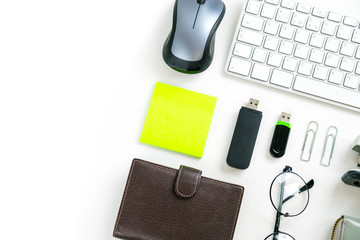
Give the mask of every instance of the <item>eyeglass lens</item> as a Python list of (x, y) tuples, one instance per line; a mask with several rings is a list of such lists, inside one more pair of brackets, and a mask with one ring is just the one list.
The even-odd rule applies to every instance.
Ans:
[(270, 193), (271, 201), (276, 210), (282, 214), (286, 216), (295, 216), (299, 214), (304, 211), (307, 205), (309, 198), (309, 192), (303, 179), (299, 176), (291, 172), (284, 172), (276, 177), (272, 183)]

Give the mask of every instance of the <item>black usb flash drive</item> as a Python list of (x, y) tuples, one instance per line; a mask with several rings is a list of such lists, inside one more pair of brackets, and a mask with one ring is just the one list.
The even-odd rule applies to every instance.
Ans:
[(251, 99), (246, 107), (241, 107), (236, 124), (232, 139), (227, 158), (227, 164), (232, 167), (240, 169), (245, 169), (249, 166), (257, 136), (261, 121), (262, 117), (262, 112), (257, 110), (257, 108), (259, 101), (255, 99)]
[(289, 135), (290, 134), (291, 126), (289, 122), (291, 117), (291, 114), (283, 112), (279, 121), (277, 122), (273, 136), (270, 148), (270, 153), (273, 157), (278, 158), (282, 157), (285, 153)]

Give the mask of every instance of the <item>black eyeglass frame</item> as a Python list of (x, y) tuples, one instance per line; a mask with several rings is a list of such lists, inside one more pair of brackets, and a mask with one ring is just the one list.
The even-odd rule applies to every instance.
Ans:
[[(270, 186), (269, 194), (271, 202), (273, 206), (277, 212), (276, 216), (276, 220), (273, 233), (269, 234), (265, 239), (266, 239), (272, 235), (274, 235), (274, 239), (277, 239), (277, 237), (275, 238), (276, 234), (284, 234), (289, 236), (293, 239), (295, 240), (295, 238), (289, 234), (284, 232), (279, 231), (280, 222), (280, 218), (283, 214), (284, 217), (292, 217), (297, 216), (304, 212), (308, 205), (310, 198), (310, 194), (309, 189), (311, 189), (312, 188), (314, 184), (314, 180), (312, 178), (307, 184), (305, 181), (300, 175), (292, 171), (292, 168), (289, 166), (285, 166), (285, 167), (282, 172), (275, 177), (272, 182)], [(297, 176), (301, 179), (304, 184), (300, 189), (286, 198), (284, 200), (280, 199), (279, 207), (276, 207), (273, 201), (271, 193), (272, 188), (274, 183), (276, 179), (284, 173), (291, 173)], [(292, 198), (296, 195), (299, 194), (305, 191), (307, 191), (308, 195), (307, 196), (307, 201), (305, 206), (302, 211), (296, 214), (283, 213), (281, 212), (282, 206), (284, 203)], [(281, 185), (281, 195), (283, 194), (284, 190), (284, 182), (282, 182)]]
[(279, 232), (274, 232), (268, 235), (265, 239), (269, 238), (271, 235), (274, 235), (275, 238), (275, 234), (281, 234), (289, 236), (291, 239), (295, 240), (295, 238), (289, 234), (285, 232), (277, 231)]

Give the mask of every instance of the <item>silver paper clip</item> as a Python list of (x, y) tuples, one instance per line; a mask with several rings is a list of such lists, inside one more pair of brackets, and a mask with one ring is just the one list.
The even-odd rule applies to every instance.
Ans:
[(302, 153), (300, 157), (301, 160), (306, 161), (310, 161), (311, 155), (313, 148), (317, 132), (318, 128), (318, 124), (316, 121), (312, 121), (310, 122), (309, 122), (304, 141), (302, 149)]
[(329, 166), (331, 161), (334, 148), (338, 130), (335, 126), (330, 126), (328, 129), (323, 149), (321, 161), (321, 164), (325, 166)]

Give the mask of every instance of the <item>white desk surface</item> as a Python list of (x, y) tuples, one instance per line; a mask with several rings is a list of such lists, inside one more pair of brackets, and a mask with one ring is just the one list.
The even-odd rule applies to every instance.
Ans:
[[(343, 184), (340, 179), (345, 172), (355, 167), (357, 154), (351, 150), (355, 139), (360, 133), (360, 114), (354, 112), (231, 77), (224, 73), (224, 66), (239, 15), (246, 0), (225, 0), (227, 11), (217, 32), (214, 61), (208, 70), (198, 75), (186, 75), (170, 69), (162, 59), (162, 47), (171, 27), (174, 1), (157, 0), (147, 1), (98, 1), (92, 0), (24, 1), (3, 1), (0, 5), (0, 127), (0, 239), (75, 240), (84, 239), (89, 240), (112, 239), (112, 233), (132, 159), (136, 157), (175, 168), (182, 164), (201, 169), (205, 176), (245, 186), (245, 192), (236, 228), (234, 239), (262, 239), (273, 230), (276, 213), (269, 200), (268, 191), (271, 180), (288, 164), (307, 180), (313, 178), (315, 183), (307, 210), (297, 218), (282, 218), (280, 229), (291, 234), (297, 239), (329, 239), (334, 221), (343, 214), (360, 217), (360, 189)], [(154, 86), (157, 81), (216, 96), (218, 100), (208, 137), (203, 158), (199, 159), (140, 143), (139, 139)], [(263, 118), (250, 168), (244, 171), (229, 168), (225, 161), (239, 109), (252, 97), (260, 100), (259, 110), (263, 111)], [(273, 159), (268, 152), (275, 123), (283, 110), (292, 114), (292, 129), (286, 154), (282, 159)], [(320, 124), (311, 162), (302, 162), (299, 158), (307, 124), (314, 119)], [(327, 128), (331, 125), (337, 126), (339, 131), (332, 162), (329, 168), (320, 165), (320, 158)], [(319, 6), (324, 6), (342, 13), (356, 16), (360, 7), (359, 0), (305, 0)]]

